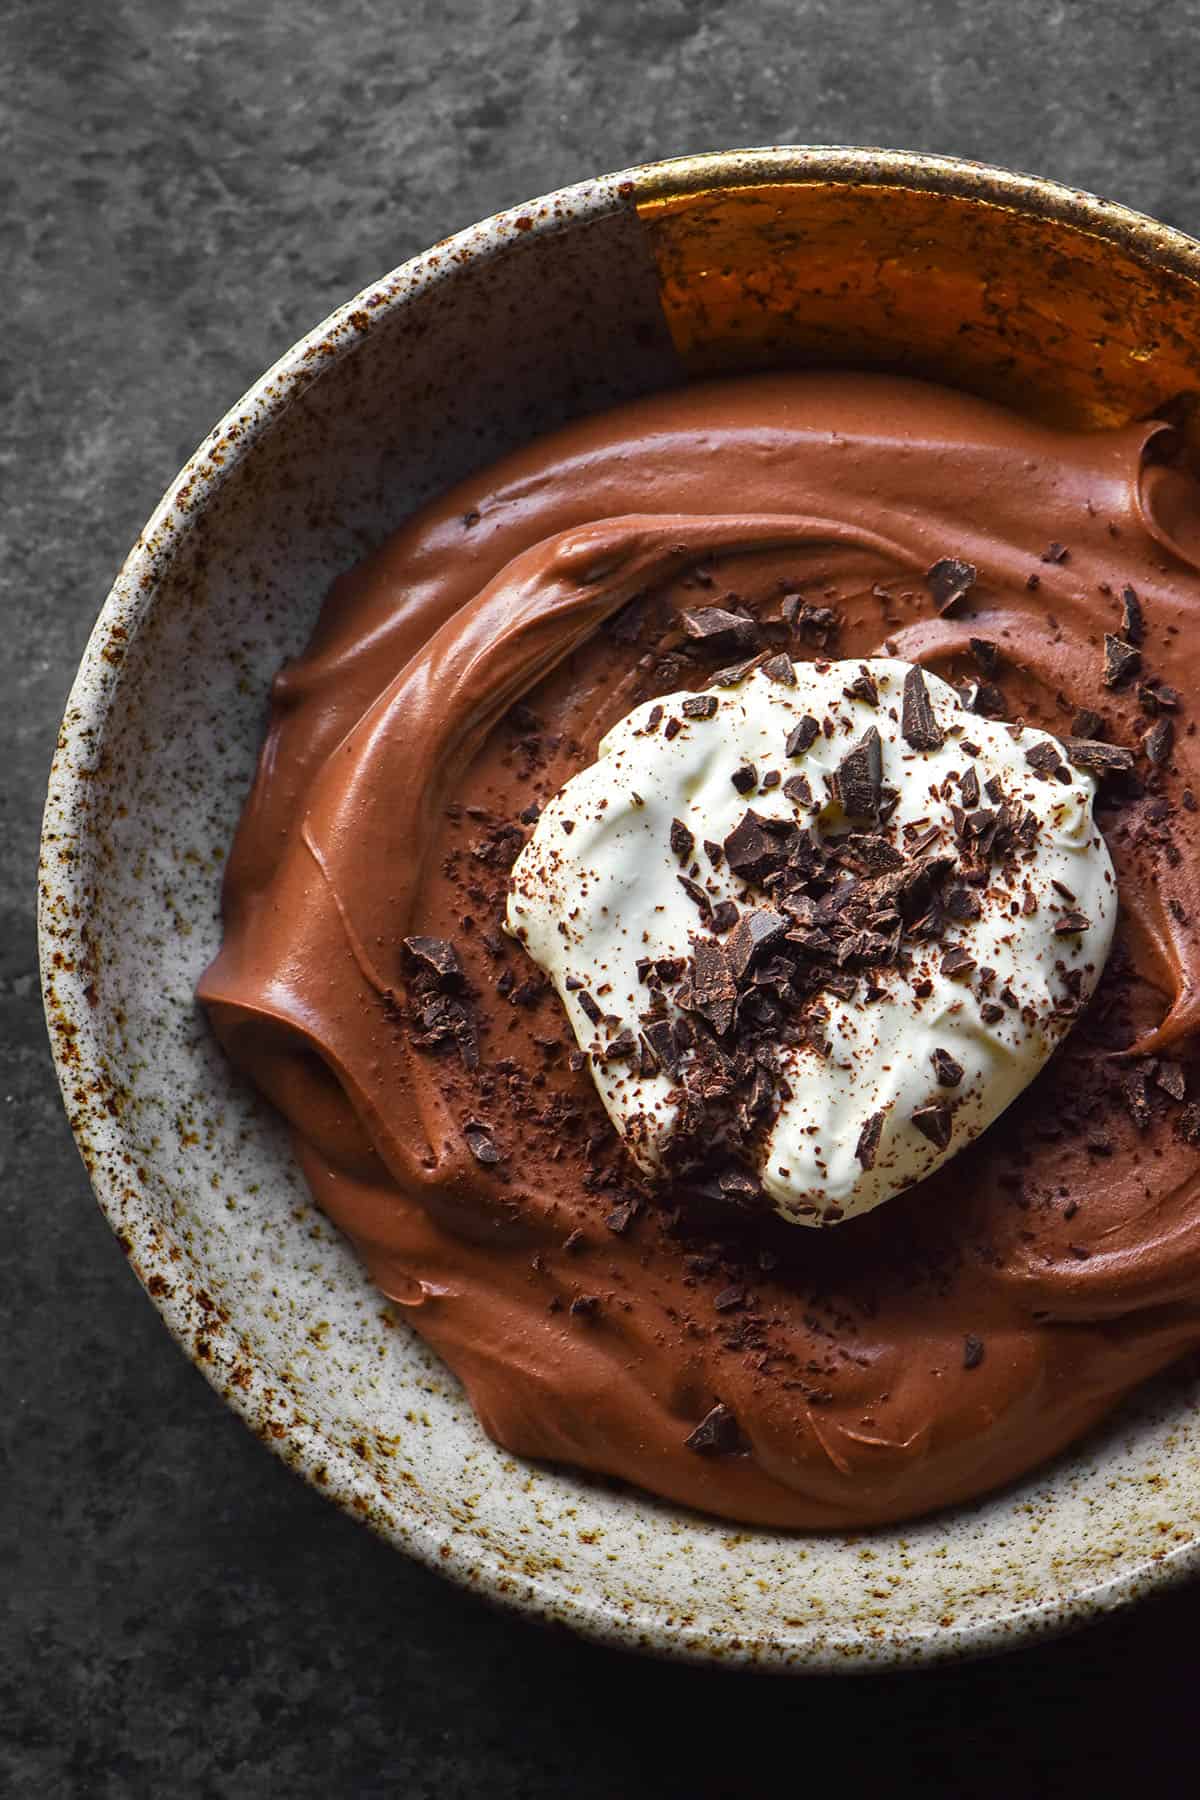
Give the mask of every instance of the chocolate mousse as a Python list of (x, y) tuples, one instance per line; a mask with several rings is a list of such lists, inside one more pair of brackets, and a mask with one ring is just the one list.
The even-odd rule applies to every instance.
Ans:
[[(734, 1520), (795, 1527), (855, 1527), (926, 1512), (1010, 1480), (1069, 1443), (1153, 1372), (1200, 1344), (1200, 1099), (1191, 1043), (1198, 1020), (1196, 747), (1189, 713), (1200, 649), (1200, 492), (1167, 425), (1068, 435), (931, 385), (853, 374), (795, 374), (695, 385), (577, 423), (514, 454), (424, 509), (330, 593), (307, 652), (277, 675), (267, 739), (226, 873), (223, 944), (198, 990), (223, 1045), (286, 1116), (315, 1199), (354, 1242), (376, 1282), (464, 1382), (486, 1431), (514, 1453), (582, 1466)], [(993, 1125), (953, 1138), (983, 1080), (959, 1037), (931, 1036), (919, 1105), (905, 1104), (903, 1154), (932, 1172), (797, 1222), (763, 1201), (762, 1131), (680, 1166), (635, 1153), (613, 1093), (656, 1079), (673, 1053), (686, 1073), (660, 1090), (692, 1103), (686, 1071), (732, 1083), (751, 971), (781, 967), (755, 1014), (790, 1034), (815, 994), (927, 1009), (939, 982), (1001, 1043), (1023, 1014), (1015, 976), (980, 963), (977, 932), (1003, 913), (1017, 971), (1022, 941), (1043, 943), (1058, 1046)], [(546, 968), (513, 933), (514, 870), (547, 815), (568, 847), (596, 827), (564, 799), (634, 714), (672, 756), (724, 727), (728, 707), (769, 688), (759, 708), (793, 707), (777, 753), (722, 764), (722, 796), (751, 822), (733, 848), (680, 806), (663, 816), (662, 863), (692, 921), (680, 955), (649, 954), (636, 1017), (581, 970)], [(996, 785), (985, 737), (1008, 729), (1022, 791), (1039, 804), (1094, 783), (1095, 854), (1111, 858), (1119, 900), (1111, 943), (1088, 955), (1097, 909), (1014, 834), (1037, 808)], [(943, 853), (888, 780), (933, 760), (952, 845)], [(895, 1120), (883, 1109), (856, 1120), (852, 1181), (880, 1178)], [(761, 1026), (741, 1097), (766, 1120), (787, 1102)], [(780, 888), (778, 846), (809, 827), (823, 865)], [(897, 871), (944, 854), (923, 913), (903, 913)], [(880, 895), (893, 896), (848, 934), (827, 896)], [(846, 664), (836, 704), (799, 705), (819, 675)], [(820, 831), (840, 808), (856, 842)]]

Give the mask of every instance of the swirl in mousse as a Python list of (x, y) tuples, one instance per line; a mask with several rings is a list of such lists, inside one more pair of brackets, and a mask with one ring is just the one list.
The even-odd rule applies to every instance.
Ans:
[(277, 676), (267, 739), (226, 873), (223, 943), (199, 990), (226, 1050), (285, 1114), (315, 1199), (353, 1241), (377, 1283), (463, 1381), (486, 1431), (514, 1453), (582, 1466), (728, 1518), (787, 1527), (852, 1527), (917, 1515), (1015, 1478), (1075, 1439), (1143, 1379), (1200, 1345), (1200, 1114), (1193, 1068), (1198, 1017), (1196, 742), (1189, 712), (1200, 660), (1200, 492), (1171, 428), (1155, 421), (1085, 435), (1052, 430), (934, 385), (846, 373), (763, 376), (692, 386), (577, 423), (514, 454), (424, 509), (331, 592), (307, 651)]

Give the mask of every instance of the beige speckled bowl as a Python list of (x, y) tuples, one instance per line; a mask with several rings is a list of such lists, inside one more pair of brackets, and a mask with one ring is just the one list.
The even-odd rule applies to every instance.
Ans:
[(1200, 244), (1085, 195), (978, 166), (890, 153), (784, 148), (667, 163), (583, 184), (465, 231), (404, 266), (339, 310), (272, 368), (201, 446), (154, 512), (103, 609), (69, 701), (47, 802), (41, 875), (41, 940), (47, 1009), (66, 1105), (101, 1205), (172, 1334), (268, 1445), (400, 1548), (511, 1605), (625, 1646), (773, 1669), (832, 1670), (927, 1662), (1017, 1643), (1127, 1600), (1196, 1566), (1200, 1515), (1200, 1426), (1195, 1381), (1176, 1372), (1078, 1450), (986, 1502), (907, 1526), (847, 1538), (738, 1529), (561, 1471), (516, 1462), (485, 1439), (455, 1382), (370, 1287), (346, 1246), (311, 1205), (278, 1122), (226, 1066), (192, 1000), (193, 983), (217, 944), (220, 867), (256, 757), (270, 675), (304, 641), (329, 580), (378, 542), (421, 499), (507, 447), (571, 415), (680, 379), (685, 371), (828, 359), (931, 372), (1052, 416), (1111, 423), (1198, 388)]

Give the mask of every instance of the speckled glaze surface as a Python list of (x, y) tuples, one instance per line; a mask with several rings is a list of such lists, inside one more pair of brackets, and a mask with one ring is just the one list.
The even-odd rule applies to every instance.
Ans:
[[(47, 800), (40, 877), (41, 952), (47, 1013), (67, 1110), (102, 1208), (173, 1335), (259, 1435), (303, 1475), (402, 1549), (502, 1602), (631, 1649), (780, 1670), (848, 1670), (927, 1662), (1011, 1646), (1118, 1604), (1200, 1565), (1200, 1383), (1186, 1368), (1153, 1385), (1077, 1451), (982, 1504), (855, 1537), (750, 1531), (675, 1510), (638, 1493), (512, 1459), (485, 1439), (455, 1382), (368, 1283), (346, 1245), (311, 1205), (278, 1122), (224, 1063), (191, 997), (195, 980), (216, 946), (221, 866), (257, 755), (270, 676), (304, 641), (329, 582), (397, 525), (416, 502), (508, 447), (571, 416), (683, 379), (689, 369), (840, 358), (908, 368), (938, 366), (938, 331), (955, 332), (955, 379), (1044, 413), (1108, 422), (1187, 395), (1200, 385), (1200, 245), (1133, 213), (1041, 182), (967, 164), (882, 152), (781, 148), (665, 163), (590, 182), (496, 217), (409, 262), (340, 309), (275, 365), (200, 447), (155, 511), (104, 606), (67, 707)], [(832, 309), (821, 278), (837, 243), (840, 298)]]

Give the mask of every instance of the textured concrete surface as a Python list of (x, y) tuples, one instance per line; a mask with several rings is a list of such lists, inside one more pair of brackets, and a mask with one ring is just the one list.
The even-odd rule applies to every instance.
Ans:
[(1200, 232), (1200, 14), (1191, 5), (1135, 0), (765, 0), (759, 4), (421, 0), (197, 0), (187, 8), (146, 0), (0, 0), (0, 57), (18, 72), (0, 101), (0, 535), (2, 539), (0, 1022), (0, 1385), (0, 1786), (17, 1795), (145, 1795), (669, 1796), (740, 1794), (782, 1757), (835, 1748), (845, 1792), (870, 1779), (944, 1795), (1056, 1790), (1083, 1775), (1096, 1795), (1130, 1775), (1168, 1794), (1187, 1792), (1198, 1594), (1171, 1594), (1072, 1640), (993, 1664), (916, 1678), (784, 1685), (639, 1664), (497, 1616), (386, 1550), (289, 1476), (255, 1444), (168, 1341), (95, 1208), (66, 1130), (43, 1041), (32, 928), (33, 862), (44, 780), (56, 723), (92, 617), (129, 543), (182, 458), (257, 373), (329, 307), (411, 252), (491, 210), (592, 172), (661, 154), (768, 141), (870, 142), (975, 155), (1089, 186)]

